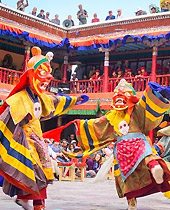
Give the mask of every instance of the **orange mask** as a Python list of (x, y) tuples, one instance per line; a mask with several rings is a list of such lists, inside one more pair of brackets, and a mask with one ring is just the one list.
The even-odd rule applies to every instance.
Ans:
[[(28, 71), (29, 83), (31, 87), (37, 95), (41, 95), (42, 93), (46, 91), (46, 88), (50, 82), (53, 77), (51, 74), (52, 68), (51, 70), (50, 61), (48, 54), (46, 56), (41, 55), (41, 49), (37, 47), (33, 47), (32, 49), (32, 53), (34, 56), (29, 60), (28, 65)], [(50, 55), (52, 56), (51, 53)]]

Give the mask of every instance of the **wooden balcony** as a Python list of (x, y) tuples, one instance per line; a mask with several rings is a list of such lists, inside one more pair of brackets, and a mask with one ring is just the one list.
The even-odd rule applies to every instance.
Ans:
[[(47, 89), (47, 91), (56, 94), (54, 93), (76, 94), (89, 94), (104, 93), (103, 88), (103, 79), (97, 80), (86, 80), (70, 81), (66, 83), (64, 83), (60, 80), (52, 79)], [(14, 70), (4, 68), (0, 67), (0, 92), (5, 92), (7, 96), (8, 94), (14, 86), (18, 83), (20, 78), (22, 74), (22, 72)], [(150, 80), (150, 76), (144, 76), (146, 77), (137, 78), (133, 77), (125, 78), (127, 82), (131, 83), (134, 88), (136, 92), (143, 92), (145, 89), (147, 85)], [(170, 74), (165, 74), (167, 75), (157, 75), (156, 78), (156, 82), (161, 85), (164, 86), (168, 86), (170, 83)], [(108, 92), (113, 92), (114, 89), (122, 78), (109, 78), (108, 85)]]

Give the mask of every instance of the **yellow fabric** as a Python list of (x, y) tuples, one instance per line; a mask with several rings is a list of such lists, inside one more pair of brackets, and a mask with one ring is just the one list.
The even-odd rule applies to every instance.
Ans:
[[(120, 169), (119, 168), (116, 170), (114, 170), (114, 176), (116, 177), (120, 175)], [(114, 166), (118, 164), (117, 160), (116, 159), (115, 157), (113, 162), (114, 164)]]
[[(15, 158), (10, 155), (8, 155), (6, 148), (3, 146), (1, 142), (0, 143), (1, 158), (7, 163), (15, 168), (16, 168), (21, 172), (27, 176), (34, 181), (35, 181), (34, 171), (32, 170), (28, 167)], [(13, 138), (13, 134), (11, 132), (1, 120), (0, 123), (1, 131), (4, 130), (5, 130), (4, 134), (6, 138), (7, 138), (10, 143), (10, 147), (12, 148), (23, 155), (24, 156), (31, 161), (32, 161), (31, 154), (30, 156), (30, 151), (28, 150), (23, 146), (16, 142)]]
[(94, 124), (95, 119), (90, 119), (92, 120), (88, 120), (87, 122), (90, 134), (90, 135), (93, 140), (93, 144), (96, 148), (97, 150), (99, 147), (99, 141), (97, 137), (96, 136), (93, 124)]
[(66, 97), (64, 96), (58, 96), (59, 100), (59, 102), (54, 113), (54, 115), (60, 115), (64, 114), (70, 110), (68, 109), (70, 109), (75, 105), (77, 101), (77, 97), (72, 96), (71, 98), (70, 96), (71, 101), (68, 107), (64, 110), (64, 107), (66, 103)]
[(166, 6), (165, 3), (165, 2), (169, 2), (170, 4), (170, 0), (160, 0), (160, 8), (168, 9), (170, 8)]
[(43, 168), (43, 170), (45, 174), (45, 176), (46, 176), (48, 180), (53, 180), (54, 179), (53, 170), (52, 168)]
[(129, 124), (130, 118), (129, 113), (128, 115), (127, 110), (123, 111), (112, 110), (105, 115), (107, 115), (107, 119), (109, 122), (114, 128), (114, 129), (117, 133), (118, 134), (121, 136), (122, 135), (119, 131), (119, 123), (122, 121), (126, 121), (127, 123), (128, 124)]
[[(31, 114), (32, 117), (34, 117), (33, 109), (33, 105), (34, 105), (32, 101), (28, 95), (25, 89), (13, 95), (6, 100), (7, 103), (10, 107), (10, 113), (12, 117), (15, 124), (16, 124), (22, 121), (27, 114)], [(42, 116), (44, 117), (50, 115), (51, 112), (55, 110), (53, 102), (52, 97), (45, 94), (42, 94), (42, 95), (38, 97), (42, 108)]]

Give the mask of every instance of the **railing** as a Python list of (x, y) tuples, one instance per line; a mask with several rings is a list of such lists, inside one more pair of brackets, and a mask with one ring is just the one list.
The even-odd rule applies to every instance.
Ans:
[(18, 71), (5, 68), (0, 67), (0, 82), (3, 83), (9, 84), (12, 85), (16, 85), (19, 81), (20, 78), (23, 73), (23, 72)]
[(102, 79), (98, 79), (96, 80), (86, 80), (70, 81), (69, 83), (70, 93), (99, 93), (103, 92), (103, 81)]
[(47, 88), (48, 93), (49, 92), (56, 93), (63, 92), (63, 89), (66, 87), (63, 87), (64, 83), (60, 80), (54, 79), (52, 79), (49, 84)]
[(170, 74), (165, 74), (167, 75), (156, 75), (156, 82), (162, 86), (170, 86)]
[[(80, 93), (102, 93), (103, 91), (103, 81), (102, 79), (98, 80), (86, 80), (70, 81), (64, 84), (61, 80), (53, 79), (50, 83), (47, 88), (47, 91), (54, 93), (60, 93), (60, 92), (68, 94), (69, 93), (73, 94)], [(18, 71), (4, 68), (0, 67), (0, 83), (4, 83), (12, 85), (16, 85), (18, 83), (21, 76), (23, 72)], [(127, 82), (131, 83), (137, 93), (139, 91), (144, 91), (147, 85), (150, 80), (150, 76), (146, 76), (144, 77), (137, 77), (139, 78), (133, 77), (125, 78)], [(170, 74), (165, 74), (167, 75), (156, 75), (156, 82), (162, 86), (170, 86)], [(108, 87), (108, 92), (113, 92), (114, 89), (118, 84), (122, 78), (109, 78)]]
[[(130, 83), (135, 90), (135, 91), (139, 92), (137, 91), (144, 91), (148, 82), (149, 82), (150, 78), (150, 76), (145, 76), (141, 77), (137, 77), (139, 78), (133, 77), (127, 77), (123, 79), (126, 79), (127, 82)], [(116, 87), (122, 78), (109, 78), (108, 90), (109, 92), (113, 92), (115, 87)]]

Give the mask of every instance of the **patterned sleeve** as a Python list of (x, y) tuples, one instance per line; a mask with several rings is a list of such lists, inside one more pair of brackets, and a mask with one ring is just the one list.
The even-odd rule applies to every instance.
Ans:
[[(157, 84), (152, 82), (150, 82), (148, 87), (146, 89), (143, 96), (142, 97), (139, 101), (135, 108), (136, 108), (137, 115), (138, 117), (138, 121), (140, 125), (141, 129), (142, 132), (146, 133), (150, 130), (155, 128), (160, 124), (165, 113), (170, 108), (168, 91), (169, 91), (168, 89), (164, 88), (163, 88)], [(166, 93), (167, 94), (163, 94), (165, 91)], [(164, 96), (167, 95), (168, 95), (168, 97)], [(166, 90), (168, 90), (167, 93)]]
[(76, 103), (77, 101), (77, 97), (73, 96), (63, 95), (65, 96), (57, 96), (57, 103), (54, 103), (55, 107), (54, 117), (56, 115), (58, 115), (59, 116), (64, 114), (68, 112)]
[(114, 131), (113, 126), (111, 126), (106, 116), (103, 116), (103, 117), (95, 119), (85, 120), (75, 120), (75, 122), (77, 129), (76, 133), (77, 139), (82, 150), (82, 153), (76, 154), (70, 153), (72, 154), (64, 153), (71, 157), (74, 157), (79, 158), (83, 156), (87, 156), (95, 152), (96, 151), (101, 149), (109, 145), (112, 141), (116, 140), (115, 132)]

